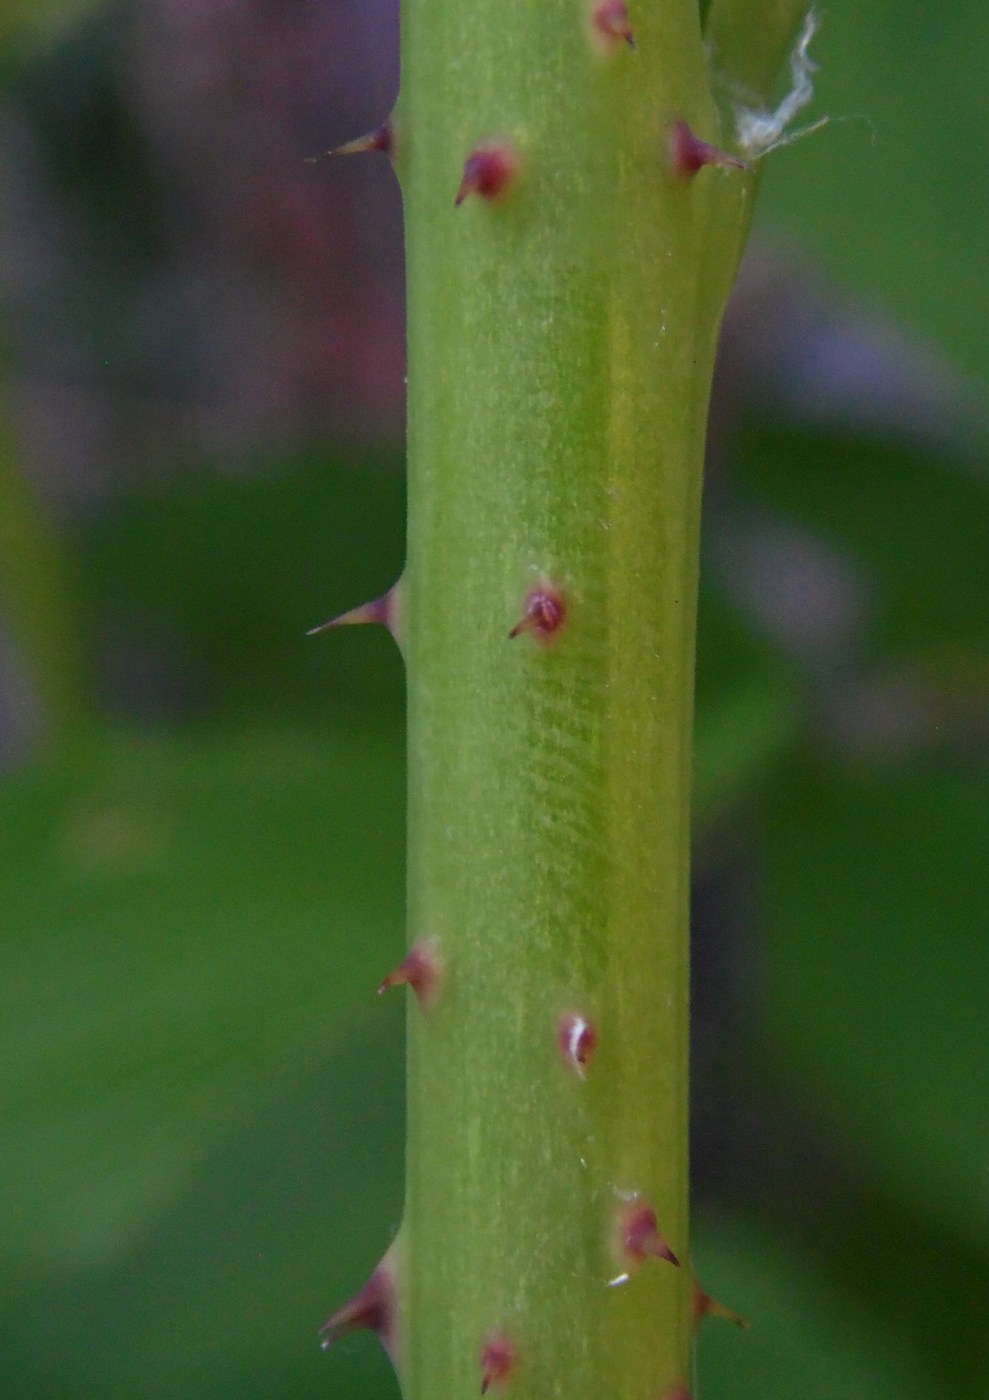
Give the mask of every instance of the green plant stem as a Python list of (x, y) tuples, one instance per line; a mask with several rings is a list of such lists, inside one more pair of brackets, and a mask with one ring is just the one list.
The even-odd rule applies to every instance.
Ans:
[[(396, 160), (405, 200), (409, 311), (409, 540), (404, 602), (409, 691), (409, 892), (411, 937), (437, 940), (446, 969), (434, 1008), (410, 1008), (408, 1180), (402, 1268), (402, 1383), (407, 1400), (471, 1400), (479, 1394), (483, 1338), (506, 1332), (519, 1350), (510, 1400), (651, 1400), (690, 1382), (692, 1325), (688, 1225), (688, 922), (693, 661), (704, 428), (717, 330), (747, 220), (752, 176), (709, 166), (687, 181), (667, 169), (667, 124), (680, 117), (711, 142), (720, 139), (694, 0), (632, 8), (637, 47), (597, 53), (575, 0), (405, 0)], [(518, 183), (497, 203), (474, 196), (453, 208), (464, 161), (476, 141), (509, 136), (522, 156)], [(610, 1288), (627, 1263), (612, 1247), (616, 1214), (633, 1195), (654, 1206), (661, 1231), (684, 1265), (649, 1258)], [(566, 625), (545, 643), (528, 634), (508, 640), (529, 588), (542, 580), (556, 584), (567, 602)], [(571, 1010), (595, 1023), (600, 1044), (582, 1079), (558, 1048), (558, 1019)]]

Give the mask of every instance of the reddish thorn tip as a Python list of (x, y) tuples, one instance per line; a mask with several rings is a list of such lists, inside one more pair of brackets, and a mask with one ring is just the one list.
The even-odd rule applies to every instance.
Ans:
[(692, 1400), (692, 1394), (688, 1387), (684, 1385), (678, 1385), (664, 1395), (663, 1400)]
[(707, 1294), (695, 1278), (693, 1286), (693, 1306), (695, 1331), (706, 1317), (715, 1317), (728, 1321), (743, 1330), (749, 1330), (751, 1325), (749, 1321), (731, 1309), (722, 1304)]
[(637, 46), (630, 24), (626, 0), (599, 0), (591, 9), (591, 24), (595, 36), (603, 48), (610, 50), (622, 41), (634, 50)]
[(365, 135), (316, 156), (307, 158), (307, 163), (315, 163), (325, 157), (344, 156), (374, 152), (382, 152), (391, 157), (394, 152), (394, 130), (392, 123), (388, 121)]
[(517, 1352), (512, 1339), (502, 1332), (492, 1332), (486, 1337), (482, 1347), (481, 1360), (482, 1379), (481, 1384), (481, 1395), (485, 1394), (492, 1388), (498, 1389), (503, 1387), (515, 1369), (517, 1362)]
[(692, 179), (703, 166), (710, 165), (746, 170), (750, 168), (745, 161), (703, 140), (695, 134), (687, 122), (683, 120), (678, 120), (670, 124), (668, 136), (669, 160), (672, 173), (681, 179)]
[(567, 1012), (560, 1018), (558, 1029), (558, 1041), (561, 1052), (568, 1067), (581, 1079), (586, 1078), (587, 1070), (597, 1048), (598, 1038), (596, 1027), (586, 1017), (574, 1012)]
[(678, 1268), (680, 1262), (660, 1232), (655, 1211), (648, 1204), (639, 1202), (624, 1208), (619, 1212), (619, 1233), (620, 1249), (625, 1258), (640, 1262), (650, 1257), (666, 1260)]
[(390, 1250), (375, 1269), (362, 1289), (347, 1303), (330, 1317), (320, 1330), (323, 1349), (327, 1349), (342, 1337), (356, 1331), (366, 1329), (374, 1332), (394, 1362), (395, 1356), (396, 1330), (396, 1301), (394, 1253)]
[(400, 622), (401, 580), (385, 594), (378, 598), (347, 611), (307, 631), (306, 636), (313, 636), (325, 631), (344, 626), (363, 624), (381, 624), (389, 629), (396, 641), (400, 641)]
[(513, 145), (507, 140), (481, 142), (473, 148), (464, 165), (462, 178), (454, 203), (457, 208), (473, 193), (491, 202), (502, 197), (518, 175), (518, 157)]
[(562, 592), (547, 584), (542, 584), (530, 590), (525, 600), (522, 616), (508, 634), (510, 640), (526, 632), (531, 632), (539, 641), (547, 641), (560, 631), (566, 619), (566, 605)]
[(435, 941), (428, 939), (419, 939), (413, 945), (403, 962), (384, 979), (378, 988), (379, 995), (396, 986), (407, 985), (413, 990), (423, 1012), (429, 1011), (435, 1003), (442, 975), (442, 961)]

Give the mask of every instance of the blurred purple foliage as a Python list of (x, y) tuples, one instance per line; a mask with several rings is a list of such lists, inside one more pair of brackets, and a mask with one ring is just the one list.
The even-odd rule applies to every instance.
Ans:
[[(379, 443), (400, 441), (404, 406), (401, 206), (397, 185), (383, 156), (309, 163), (305, 159), (376, 125), (388, 114), (398, 87), (397, 0), (273, 4), (270, 0), (143, 0), (96, 18), (28, 82), (28, 101), (16, 87), (5, 105), (4, 293), (16, 347), (15, 394), (30, 463), (67, 496), (111, 493), (117, 483), (207, 455), (229, 461), (324, 438)], [(977, 420), (971, 398), (931, 351), (909, 344), (885, 323), (839, 300), (795, 250), (763, 247), (749, 257), (727, 319), (711, 434), (720, 460), (730, 453), (730, 427), (747, 404), (805, 421), (941, 442)]]
[(404, 401), (401, 214), (398, 190), (384, 160), (371, 170), (343, 161), (312, 165), (305, 160), (386, 115), (397, 89), (397, 6), (384, 0), (326, 5), (144, 0), (115, 19), (103, 15), (67, 45), (51, 68), (30, 75), (27, 98), (17, 90), (7, 101), (5, 291), (16, 339), (16, 392), (32, 464), (71, 497), (207, 455), (230, 459), (327, 437), (395, 442), (401, 434)]

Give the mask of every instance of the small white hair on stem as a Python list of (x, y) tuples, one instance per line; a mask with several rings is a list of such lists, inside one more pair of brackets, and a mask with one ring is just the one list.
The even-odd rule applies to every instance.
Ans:
[(826, 116), (807, 126), (791, 131), (787, 130), (798, 114), (808, 106), (814, 96), (813, 75), (819, 68), (809, 55), (809, 46), (819, 26), (817, 13), (810, 9), (790, 56), (791, 86), (777, 107), (771, 110), (748, 107), (739, 102), (735, 104), (736, 133), (739, 147), (750, 159), (757, 159), (824, 126), (830, 119)]

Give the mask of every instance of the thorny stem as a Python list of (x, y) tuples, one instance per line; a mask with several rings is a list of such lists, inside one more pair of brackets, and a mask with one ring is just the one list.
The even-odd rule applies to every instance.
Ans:
[(398, 1269), (400, 1375), (406, 1400), (467, 1400), (487, 1388), (520, 1400), (660, 1400), (690, 1387), (694, 1297), (689, 1265), (687, 1106), (689, 840), (695, 609), (704, 431), (717, 330), (747, 225), (755, 174), (716, 155), (738, 155), (712, 93), (696, 0), (622, 8), (599, 0), (403, 0), (402, 92), (391, 145), (405, 200), (409, 310), (409, 540), (402, 606), (409, 689), (409, 920), (420, 982), (410, 1003), (407, 1198)]

